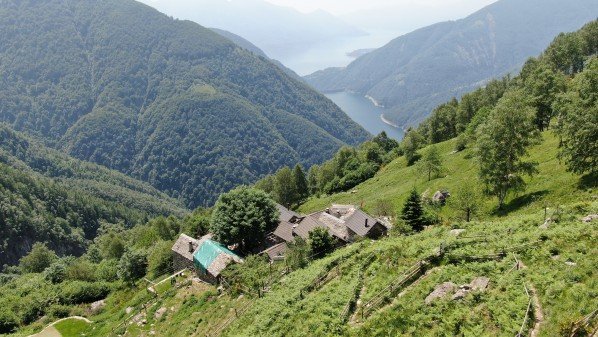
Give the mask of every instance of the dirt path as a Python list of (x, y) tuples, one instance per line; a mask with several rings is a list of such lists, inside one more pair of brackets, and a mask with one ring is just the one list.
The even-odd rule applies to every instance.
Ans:
[[(544, 322), (544, 315), (541, 303), (537, 294), (537, 291), (533, 283), (529, 283), (529, 289), (533, 304), (534, 308), (534, 318), (535, 322), (533, 328), (530, 333), (530, 337), (535, 337), (539, 336), (541, 326)], [(518, 260), (518, 267), (521, 269), (526, 269), (527, 267), (522, 261)]]
[(84, 317), (78, 316), (72, 316), (66, 318), (60, 319), (52, 323), (39, 333), (28, 336), (29, 337), (63, 337), (60, 333), (54, 326), (59, 323), (63, 321), (72, 319), (81, 320), (85, 321), (87, 323), (91, 323), (93, 322)]
[(537, 295), (537, 291), (534, 285), (530, 283), (530, 292), (533, 300), (534, 308), (534, 313), (535, 323), (533, 328), (530, 334), (530, 337), (535, 337), (539, 336), (540, 328), (541, 325), (544, 321), (544, 316), (542, 307), (538, 296)]

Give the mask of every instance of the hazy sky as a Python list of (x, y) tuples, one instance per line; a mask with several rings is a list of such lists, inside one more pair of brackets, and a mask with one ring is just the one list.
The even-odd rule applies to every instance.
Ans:
[(396, 10), (408, 10), (414, 7), (423, 9), (427, 8), (436, 12), (441, 9), (449, 10), (452, 13), (460, 12), (466, 15), (491, 3), (497, 0), (265, 0), (271, 3), (292, 7), (298, 10), (305, 12), (313, 11), (319, 9), (323, 9), (337, 15), (341, 15), (363, 10), (367, 10), (383, 8), (392, 8)]

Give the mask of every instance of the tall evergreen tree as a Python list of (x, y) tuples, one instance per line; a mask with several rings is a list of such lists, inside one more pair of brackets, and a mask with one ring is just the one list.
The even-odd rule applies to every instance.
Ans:
[(402, 220), (414, 230), (419, 231), (423, 230), (425, 223), (424, 216), (424, 212), (422, 204), (421, 199), (415, 187), (411, 192), (403, 208), (402, 215)]
[(520, 191), (524, 189), (525, 185), (522, 175), (533, 175), (536, 171), (537, 163), (523, 160), (528, 152), (528, 147), (540, 141), (540, 135), (534, 123), (535, 111), (525, 97), (523, 91), (517, 90), (508, 93), (501, 99), (488, 118), (478, 129), (477, 143), (480, 168), (480, 176), (492, 195), (497, 196), (499, 203), (499, 208), (503, 206), (508, 192), (512, 190)]

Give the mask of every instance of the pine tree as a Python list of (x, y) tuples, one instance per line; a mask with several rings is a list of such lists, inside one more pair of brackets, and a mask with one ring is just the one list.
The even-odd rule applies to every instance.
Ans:
[(410, 194), (403, 208), (402, 218), (413, 230), (418, 231), (422, 231), (425, 223), (423, 207), (422, 204), (421, 199), (416, 189), (413, 189)]

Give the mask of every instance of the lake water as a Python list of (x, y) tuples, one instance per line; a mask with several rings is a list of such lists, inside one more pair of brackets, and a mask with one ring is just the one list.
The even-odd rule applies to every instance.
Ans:
[(380, 115), (384, 112), (383, 108), (377, 107), (368, 99), (362, 95), (348, 92), (339, 92), (337, 93), (326, 94), (326, 96), (339, 106), (346, 114), (368, 131), (373, 134), (376, 135), (383, 131), (385, 131), (389, 137), (399, 140), (403, 139), (404, 133), (401, 129), (392, 126), (383, 122)]

